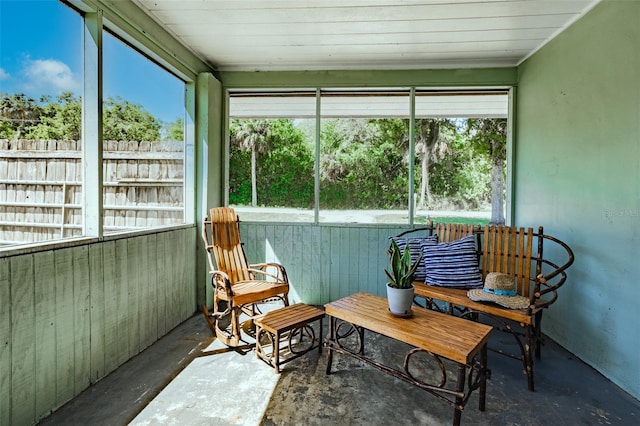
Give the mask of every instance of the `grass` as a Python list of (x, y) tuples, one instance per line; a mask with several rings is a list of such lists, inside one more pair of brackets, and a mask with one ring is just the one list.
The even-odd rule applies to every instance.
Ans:
[(423, 217), (415, 217), (415, 223), (419, 223), (426, 224), (428, 219), (431, 219), (435, 223), (451, 223), (480, 225), (483, 226), (489, 224), (490, 220), (489, 219), (473, 218), (466, 217), (446, 216), (440, 217), (433, 217), (429, 218)]

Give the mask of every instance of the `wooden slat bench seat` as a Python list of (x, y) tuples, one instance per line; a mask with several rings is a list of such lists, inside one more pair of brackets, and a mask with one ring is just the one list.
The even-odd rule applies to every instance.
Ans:
[[(479, 266), (483, 281), (490, 272), (499, 272), (511, 276), (515, 281), (518, 295), (529, 298), (529, 306), (525, 309), (512, 309), (489, 302), (472, 301), (467, 295), (467, 289), (428, 285), (424, 282), (414, 282), (416, 304), (425, 301), (427, 307), (472, 319), (488, 319), (495, 328), (513, 334), (521, 353), (514, 353), (494, 348), (490, 348), (499, 353), (521, 360), (527, 377), (529, 390), (534, 391), (533, 360), (533, 352), (539, 360), (542, 341), (541, 328), (542, 314), (558, 297), (557, 292), (566, 280), (566, 270), (574, 261), (573, 253), (567, 244), (553, 237), (543, 233), (543, 227), (539, 227), (537, 233), (531, 228), (523, 228), (488, 225), (484, 227), (461, 224), (430, 223), (426, 226), (407, 231), (397, 236), (409, 238), (424, 235), (429, 236), (438, 235), (438, 242), (449, 242), (470, 235), (475, 236)], [(547, 253), (552, 253), (555, 258), (561, 258), (559, 262), (543, 256)]]

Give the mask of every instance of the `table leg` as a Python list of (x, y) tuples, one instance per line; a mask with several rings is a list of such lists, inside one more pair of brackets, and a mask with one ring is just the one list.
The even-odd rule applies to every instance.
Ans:
[(274, 340), (274, 365), (276, 372), (276, 374), (279, 374), (279, 352), (280, 350), (279, 345), (280, 339), (280, 335), (279, 333), (275, 333)]
[(456, 396), (455, 400), (454, 411), (453, 426), (459, 426), (461, 421), (462, 409), (464, 401), (464, 392), (466, 375), (467, 367), (465, 364), (459, 364), (458, 369), (458, 374), (456, 388), (456, 393), (461, 396)]
[(479, 391), (479, 411), (485, 411), (486, 403), (486, 384), (488, 376), (487, 363), (487, 344), (485, 343), (481, 350), (481, 366), (480, 364), (481, 372), (481, 381)]
[(365, 354), (364, 349), (364, 337), (365, 329), (362, 327), (357, 327), (354, 325), (359, 335), (360, 343), (360, 345), (358, 353), (362, 355), (364, 355)]
[(329, 320), (329, 335), (327, 339), (327, 363), (326, 374), (330, 374), (332, 365), (333, 351), (331, 345), (335, 342), (336, 324), (336, 320), (333, 316)]
[(318, 348), (318, 352), (320, 355), (322, 350), (322, 346), (323, 338), (322, 340), (323, 332), (323, 318), (321, 317), (319, 321), (319, 333)]

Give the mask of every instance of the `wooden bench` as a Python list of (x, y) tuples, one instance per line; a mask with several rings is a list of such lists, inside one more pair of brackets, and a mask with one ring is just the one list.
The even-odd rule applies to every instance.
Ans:
[[(460, 224), (430, 223), (425, 227), (409, 230), (397, 237), (413, 237), (421, 235), (438, 235), (438, 242), (450, 242), (469, 235), (475, 236), (479, 265), (483, 282), (489, 272), (498, 272), (510, 275), (516, 282), (518, 295), (529, 298), (529, 306), (524, 309), (511, 309), (493, 303), (472, 301), (467, 295), (467, 289), (434, 286), (419, 282), (414, 282), (416, 304), (425, 299), (427, 307), (476, 320), (481, 318), (489, 320), (495, 329), (508, 332), (515, 338), (520, 353), (489, 347), (494, 351), (522, 361), (528, 381), (528, 390), (534, 391), (533, 354), (540, 360), (540, 347), (542, 343), (541, 324), (543, 311), (556, 301), (558, 296), (557, 292), (566, 280), (566, 270), (574, 261), (573, 252), (566, 243), (543, 233), (543, 227), (539, 227), (537, 233), (531, 228), (521, 228), (502, 226), (488, 226), (484, 227)], [(549, 257), (545, 257), (548, 252), (562, 261), (552, 261)]]
[[(256, 356), (275, 368), (276, 373), (280, 372), (281, 365), (305, 354), (315, 348), (320, 352), (322, 348), (322, 323), (325, 314), (323, 310), (303, 303), (299, 303), (268, 312), (253, 319), (256, 326)], [(283, 337), (286, 337), (287, 345), (287, 355), (281, 358), (281, 351), (280, 342)], [(319, 321), (319, 334), (316, 338), (314, 329), (309, 325), (315, 321)]]

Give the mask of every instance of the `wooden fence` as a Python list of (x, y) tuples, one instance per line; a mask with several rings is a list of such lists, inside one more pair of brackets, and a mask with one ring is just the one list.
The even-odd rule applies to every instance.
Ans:
[[(15, 244), (29, 242), (38, 242), (82, 235), (83, 222), (82, 205), (82, 141), (24, 140), (0, 140), (0, 244)], [(104, 141), (103, 146), (103, 173), (104, 233), (184, 223), (184, 146), (182, 142), (168, 142)]]

